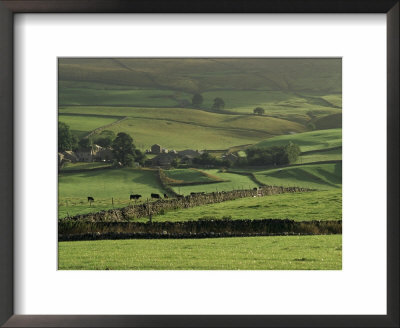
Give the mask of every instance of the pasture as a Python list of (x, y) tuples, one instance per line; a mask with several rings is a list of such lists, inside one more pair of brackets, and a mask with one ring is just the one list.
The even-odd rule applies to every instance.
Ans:
[(61, 171), (61, 172), (66, 171), (88, 170), (95, 169), (106, 168), (111, 167), (111, 163), (103, 162), (78, 162), (74, 163), (69, 162), (65, 163)]
[(340, 147), (341, 148), (336, 148), (332, 149), (315, 151), (308, 153), (301, 154), (297, 160), (294, 164), (303, 164), (316, 162), (329, 161), (338, 161), (342, 160), (342, 148)]
[[(258, 117), (251, 115), (233, 115), (207, 112), (188, 108), (151, 108), (127, 107), (83, 106), (61, 107), (59, 113), (102, 115), (110, 115), (125, 116), (129, 118), (108, 128), (116, 133), (125, 132), (132, 136), (137, 146), (142, 149), (147, 149), (153, 144), (158, 143), (169, 149), (183, 150), (188, 148), (193, 149), (225, 149), (239, 145), (256, 143), (272, 136), (286, 134), (290, 132), (303, 132), (307, 129), (301, 124), (283, 119), (268, 116)], [(82, 124), (92, 118), (88, 117), (82, 120)]]
[(250, 177), (233, 173), (223, 172), (217, 169), (204, 169), (202, 171), (210, 175), (226, 181), (213, 184), (209, 184), (184, 186), (185, 185), (172, 187), (176, 193), (183, 195), (188, 195), (192, 192), (206, 192), (206, 193), (219, 191), (217, 192), (244, 189), (251, 189), (259, 186)]
[(253, 172), (257, 180), (267, 185), (282, 186), (293, 186), (316, 189), (323, 190), (327, 190), (341, 188), (342, 180), (342, 162), (337, 163), (307, 164), (296, 166), (290, 166), (277, 169), (271, 169), (260, 171), (255, 171)]
[(295, 134), (291, 134), (273, 137), (260, 142), (253, 146), (258, 147), (266, 147), (286, 145), (291, 141), (292, 142), (299, 145), (302, 152), (318, 150), (324, 150), (327, 148), (342, 147), (342, 129), (328, 129), (326, 130), (320, 130)]
[(89, 133), (89, 132), (105, 125), (111, 124), (119, 119), (118, 117), (113, 118), (101, 116), (102, 115), (88, 117), (84, 117), (77, 115), (64, 115), (63, 116), (61, 112), (58, 117), (58, 121), (65, 123), (69, 126), (71, 131), (79, 137), (83, 137)]
[[(282, 219), (289, 219), (297, 221), (326, 220), (342, 220), (342, 190), (320, 191), (298, 193), (287, 193), (262, 197), (247, 198), (243, 198), (225, 202), (166, 212), (165, 214), (152, 217), (154, 221), (181, 221), (196, 220), (202, 218), (208, 218), (212, 217), (218, 219), (225, 217), (229, 217), (232, 219), (263, 219), (267, 218)], [(138, 219), (137, 221), (147, 221), (147, 219)]]
[(192, 168), (188, 169), (175, 169), (163, 170), (166, 176), (170, 180), (166, 182), (171, 185), (199, 184), (205, 183), (209, 183), (225, 181), (219, 177), (210, 174), (204, 171)]
[(342, 270), (342, 235), (318, 235), (316, 236), (290, 236), (256, 237), (200, 239), (116, 240), (58, 242), (58, 270), (65, 270)]
[[(144, 201), (149, 198), (151, 193), (157, 193), (162, 194), (166, 192), (157, 177), (157, 171), (125, 168), (121, 169), (109, 169), (92, 171), (88, 170), (84, 172), (72, 173), (59, 173), (58, 191), (59, 195), (58, 206), (59, 210), (58, 217), (72, 216), (78, 214), (90, 213), (112, 208), (112, 197), (114, 200), (114, 207), (124, 207), (134, 203), (134, 201), (130, 202), (129, 198), (130, 194), (142, 194), (140, 201)], [(90, 205), (87, 200), (87, 196), (92, 196), (95, 201)]]

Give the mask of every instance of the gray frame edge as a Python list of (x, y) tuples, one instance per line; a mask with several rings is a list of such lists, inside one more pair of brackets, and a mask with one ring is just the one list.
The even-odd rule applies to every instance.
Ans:
[[(182, 327), (361, 327), (399, 327), (399, 206), (397, 202), (399, 195), (399, 27), (399, 0), (310, 0), (281, 0), (263, 1), (243, 0), (223, 1), (205, 0), (201, 3), (178, 0), (167, 1), (161, 0), (104, 0), (82, 1), (67, 0), (55, 1), (48, 0), (28, 1), (19, 1), (0, 0), (0, 108), (2, 116), (0, 123), (0, 146), (3, 152), (0, 158), (0, 204), (2, 211), (0, 218), (0, 325), (7, 327), (165, 327), (169, 326)], [(286, 13), (290, 12), (303, 13), (311, 12), (320, 13), (387, 13), (387, 173), (387, 242), (388, 282), (387, 294), (388, 314), (384, 316), (222, 316), (157, 316), (92, 316), (14, 315), (13, 279), (14, 275), (13, 266), (13, 109), (13, 13), (24, 13), (56, 12), (67, 13), (94, 12), (135, 12), (139, 13), (152, 12), (162, 13), (191, 12), (205, 13), (224, 12)]]
[(0, 128), (0, 148), (3, 152), (0, 158), (0, 207), (2, 211), (0, 215), (0, 324), (13, 314), (14, 310), (13, 284), (14, 284), (13, 271), (13, 120), (13, 17), (12, 13), (0, 2), (0, 109), (1, 113)]

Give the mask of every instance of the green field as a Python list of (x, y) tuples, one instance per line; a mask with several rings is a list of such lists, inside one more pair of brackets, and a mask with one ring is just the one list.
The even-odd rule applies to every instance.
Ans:
[(86, 170), (97, 169), (110, 167), (111, 165), (110, 163), (102, 162), (80, 162), (74, 163), (69, 162), (65, 163), (61, 171), (69, 171)]
[(264, 147), (279, 146), (288, 144), (290, 141), (294, 143), (299, 145), (302, 152), (310, 151), (315, 150), (323, 150), (327, 148), (339, 147), (342, 146), (342, 129), (330, 129), (326, 130), (320, 130), (316, 131), (285, 135), (275, 137), (267, 139), (255, 145), (257, 147)]
[(330, 161), (338, 161), (342, 160), (342, 148), (340, 147), (341, 148), (336, 148), (328, 150), (323, 150), (317, 151), (310, 153), (306, 153), (301, 155), (294, 164), (303, 164), (315, 162)]
[(224, 180), (228, 180), (225, 182), (221, 182), (213, 184), (193, 185), (189, 186), (185, 186), (173, 187), (174, 191), (182, 195), (188, 195), (192, 192), (207, 192), (205, 193), (213, 192), (217, 192), (244, 189), (251, 189), (260, 186), (257, 184), (247, 176), (225, 172), (221, 172), (217, 169), (205, 169), (201, 171)]
[[(70, 215), (89, 213), (112, 208), (112, 199), (113, 197), (115, 207), (123, 207), (130, 204), (129, 198), (130, 194), (142, 194), (142, 202), (150, 197), (150, 193), (166, 193), (156, 177), (157, 171), (134, 169), (125, 168), (123, 169), (111, 169), (73, 173), (63, 173), (59, 174), (59, 198), (58, 202), (59, 206), (59, 217), (63, 217)], [(95, 201), (90, 205), (87, 201), (88, 196), (94, 197)]]
[(209, 183), (225, 181), (219, 177), (210, 174), (204, 171), (191, 168), (192, 169), (174, 169), (164, 170), (165, 175), (169, 178), (168, 184), (173, 185), (196, 184)]
[(195, 239), (149, 240), (114, 240), (92, 241), (59, 242), (58, 253), (58, 270), (342, 270), (342, 235), (336, 235), (319, 236), (292, 236)]
[(61, 112), (58, 117), (59, 121), (65, 123), (69, 126), (71, 131), (79, 137), (82, 137), (86, 135), (91, 131), (96, 129), (102, 126), (110, 124), (118, 120), (118, 117), (114, 118), (99, 116), (84, 117), (78, 115), (74, 116), (70, 115), (64, 115), (63, 116)]
[[(84, 106), (60, 107), (60, 113), (100, 115), (115, 115), (128, 118), (108, 128), (116, 133), (125, 132), (131, 135), (139, 148), (146, 149), (157, 143), (169, 149), (183, 150), (188, 148), (193, 149), (225, 149), (239, 145), (255, 143), (275, 135), (280, 135), (292, 132), (302, 132), (307, 129), (301, 124), (283, 119), (268, 116), (258, 117), (251, 115), (236, 115), (213, 113), (187, 108), (148, 108), (126, 107)], [(82, 124), (91, 119), (90, 117), (81, 118)]]
[(262, 171), (255, 171), (254, 174), (257, 179), (264, 184), (278, 186), (293, 186), (316, 189), (325, 190), (341, 188), (342, 180), (342, 162), (337, 163), (315, 164), (309, 164), (285, 167), (277, 169), (270, 169)]
[[(181, 221), (196, 220), (200, 218), (213, 217), (220, 219), (227, 216), (233, 219), (264, 219), (268, 218), (283, 219), (289, 219), (297, 221), (324, 220), (342, 220), (342, 190), (333, 190), (331, 191), (320, 191), (300, 193), (288, 193), (262, 197), (244, 198), (224, 202), (168, 212), (164, 214), (153, 217), (153, 221)], [(139, 221), (146, 221), (149, 219), (140, 219)]]

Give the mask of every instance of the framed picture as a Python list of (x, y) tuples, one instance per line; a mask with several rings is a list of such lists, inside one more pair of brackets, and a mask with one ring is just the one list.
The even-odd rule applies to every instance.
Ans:
[(53, 326), (236, 326), (297, 327), (358, 326), (395, 327), (399, 326), (398, 251), (398, 163), (399, 1), (303, 2), (290, 0), (282, 2), (244, 2), (188, 4), (184, 2), (92, 1), (88, 3), (65, 1), (0, 1), (1, 122), (0, 197), (2, 212), (0, 223), (0, 323), (6, 327)]

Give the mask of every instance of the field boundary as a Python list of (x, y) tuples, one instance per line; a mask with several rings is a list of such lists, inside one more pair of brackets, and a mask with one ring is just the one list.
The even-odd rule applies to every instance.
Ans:
[[(96, 222), (120, 222), (133, 220), (137, 218), (147, 217), (150, 219), (154, 216), (169, 210), (175, 210), (223, 202), (236, 199), (250, 197), (259, 197), (287, 193), (303, 192), (316, 191), (314, 189), (295, 187), (286, 187), (264, 186), (259, 188), (238, 190), (223, 192), (216, 192), (200, 194), (196, 194), (185, 196), (178, 196), (173, 189), (171, 193), (177, 198), (161, 199), (151, 202), (148, 200), (142, 204), (130, 205), (123, 208), (106, 210), (94, 213), (80, 214), (70, 217), (59, 219), (60, 220)], [(169, 192), (169, 188), (164, 188)], [(160, 179), (159, 174), (157, 175)]]
[(235, 237), (264, 236), (291, 235), (315, 235), (338, 234), (342, 233), (342, 220), (318, 221), (303, 221), (297, 222), (293, 220), (285, 219), (259, 219), (255, 220), (243, 219), (234, 220), (228, 219), (201, 219), (195, 221), (173, 222), (155, 222), (151, 223), (131, 222), (75, 222), (65, 221), (59, 222), (58, 228), (59, 234), (59, 241), (86, 240), (111, 239), (161, 239), (204, 238)]

